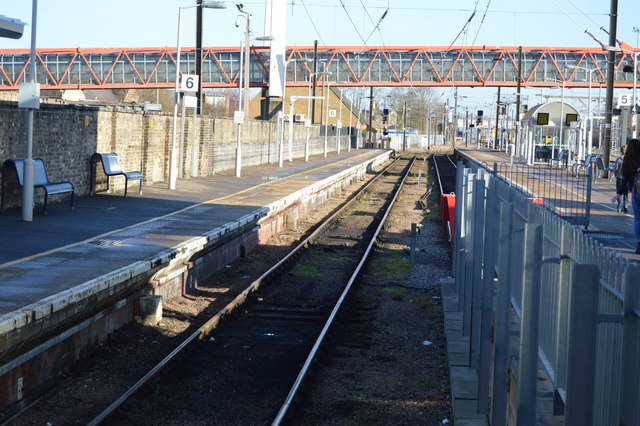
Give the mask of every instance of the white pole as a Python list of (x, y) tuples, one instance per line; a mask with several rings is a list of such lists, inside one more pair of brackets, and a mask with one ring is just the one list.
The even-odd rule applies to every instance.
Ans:
[(311, 111), (310, 113), (311, 107), (311, 85), (312, 79), (316, 74), (317, 73), (313, 73), (309, 75), (308, 90), (308, 95), (307, 114), (306, 118), (310, 119), (310, 117)]
[[(27, 117), (27, 153), (23, 167), (23, 175), (24, 179), (23, 183), (22, 206), (22, 220), (30, 223), (33, 219), (34, 179), (34, 175), (35, 163), (32, 157), (33, 145), (34, 109), (29, 107)], [(32, 22), (31, 41), (30, 62), (29, 83), (35, 84), (36, 78), (36, 68), (35, 64), (36, 58), (36, 37), (37, 15), (37, 0), (33, 0), (32, 7)]]
[(288, 161), (292, 163), (292, 148), (293, 132), (294, 104), (294, 100), (290, 99), (289, 117), (288, 140)]
[(235, 177), (241, 177), (242, 151), (241, 143), (242, 123), (246, 117), (245, 105), (246, 105), (244, 97), (246, 94), (243, 89), (243, 85), (245, 85), (246, 54), (244, 49), (248, 50), (249, 43), (241, 42), (240, 59), (240, 67), (239, 84), (238, 111), (242, 112), (242, 118), (238, 117), (237, 128), (237, 137), (235, 161)]
[(182, 11), (182, 7), (179, 7), (178, 21), (177, 40), (176, 66), (175, 79), (174, 103), (172, 137), (169, 164), (169, 190), (176, 190), (177, 173), (177, 169), (176, 165), (177, 161), (177, 150), (176, 146), (177, 132), (177, 119), (178, 113), (179, 91), (180, 59), (181, 29)]
[(349, 119), (350, 117), (349, 124), (348, 138), (347, 151), (349, 152), (351, 151), (351, 147), (352, 129), (352, 121), (353, 113), (352, 109), (353, 103), (353, 96), (350, 101), (349, 110)]
[[(309, 153), (310, 125), (307, 125), (307, 123), (305, 123), (306, 131), (305, 151), (305, 162), (308, 162), (309, 157)], [(305, 119), (305, 121), (307, 120), (311, 120), (309, 119)]]
[[(565, 82), (563, 79), (562, 83), (561, 94), (561, 111), (560, 126), (559, 145), (558, 149), (561, 150), (563, 149), (563, 142), (565, 130), (565, 126), (564, 105), (564, 96)], [(551, 158), (555, 160), (555, 142), (552, 149)]]
[(325, 127), (324, 149), (324, 157), (327, 157), (328, 145), (328, 119), (329, 109), (330, 87), (330, 83), (331, 82), (327, 81), (327, 91), (326, 98), (325, 98), (327, 103), (326, 106)]
[(356, 146), (356, 150), (360, 149), (359, 148), (360, 139), (361, 135), (361, 128), (360, 115), (361, 111), (360, 106), (360, 99), (358, 102), (358, 109), (357, 124), (356, 122), (357, 128)]
[(278, 116), (278, 119), (281, 123), (281, 132), (279, 136), (278, 163), (278, 167), (283, 167), (284, 155), (284, 125), (285, 121), (284, 118), (284, 114), (286, 98), (286, 71), (289, 61), (284, 61), (284, 77), (285, 83), (283, 86), (282, 103), (281, 112)]
[(244, 106), (245, 120), (248, 116), (249, 112), (250, 88), (250, 70), (251, 66), (250, 61), (251, 30), (250, 25), (250, 20), (251, 14), (246, 12), (247, 27), (246, 25), (245, 51), (245, 55), (244, 68), (245, 73), (244, 84), (245, 97), (244, 98)]
[(343, 90), (344, 89), (340, 88), (340, 98), (339, 115), (338, 122), (339, 126), (337, 128), (337, 154), (340, 154), (341, 148), (341, 139), (342, 117), (342, 110), (343, 94)]
[(283, 167), (284, 155), (284, 122), (285, 124), (284, 117), (284, 99), (283, 97), (282, 110), (278, 114), (278, 118), (277, 118), (280, 129), (279, 128), (278, 143), (278, 167)]
[(198, 164), (199, 150), (199, 146), (197, 142), (197, 108), (193, 108), (192, 136), (192, 144), (191, 167), (191, 177), (198, 177)]
[(186, 114), (186, 108), (184, 94), (183, 96), (181, 108), (181, 130), (179, 147), (178, 152), (178, 160), (179, 158), (178, 167), (178, 177), (182, 179), (184, 178), (184, 172), (183, 168), (184, 158), (184, 142), (185, 138)]

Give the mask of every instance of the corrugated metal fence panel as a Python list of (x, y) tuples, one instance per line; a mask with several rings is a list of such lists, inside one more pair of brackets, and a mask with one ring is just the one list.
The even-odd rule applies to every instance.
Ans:
[[(485, 166), (472, 164), (472, 173), (457, 181), (462, 185), (458, 193), (467, 194), (465, 210), (459, 228), (466, 230), (465, 237), (454, 243), (461, 255), (454, 258), (457, 263), (466, 262), (468, 275), (463, 272), (465, 265), (453, 265), (465, 282), (458, 284), (459, 291), (465, 292), (466, 302), (462, 303), (467, 333), (479, 326), (480, 316), (472, 316), (471, 306), (480, 304), (479, 300), (470, 300), (471, 296), (479, 297), (480, 292), (471, 294), (470, 282), (473, 259), (469, 258), (483, 246), (483, 241), (476, 241), (469, 234), (473, 228), (475, 209), (485, 209), (485, 194), (474, 193), (473, 187), (479, 188), (476, 180), (489, 180), (494, 188), (498, 212), (504, 203), (513, 202), (513, 231), (511, 235), (511, 260), (509, 277), (498, 276), (499, 283), (508, 278), (512, 308), (517, 316), (522, 318), (524, 259), (524, 230), (526, 224), (541, 224), (543, 229), (541, 278), (538, 329), (539, 356), (558, 395), (566, 395), (568, 378), (567, 368), (569, 348), (570, 312), (581, 307), (570, 306), (571, 282), (571, 265), (595, 265), (599, 271), (598, 322), (592, 325), (597, 347), (585, 349), (595, 355), (595, 368), (593, 372), (583, 372), (594, 388), (592, 425), (618, 425), (620, 420), (621, 392), (623, 373), (623, 312), (625, 271), (633, 267), (629, 262), (582, 231), (565, 219), (588, 212), (584, 192), (589, 189), (591, 176), (589, 172), (580, 177), (570, 177), (567, 171), (518, 165), (494, 165), (497, 175)], [(552, 193), (545, 180), (551, 180), (567, 188), (567, 194)], [(484, 270), (497, 270), (500, 258), (493, 253), (483, 253), (483, 262), (492, 259), (495, 264)], [(544, 198), (544, 204), (534, 204), (530, 198)], [(476, 232), (475, 239), (483, 238), (482, 233)], [(497, 246), (489, 244), (490, 250), (498, 250)], [(485, 177), (482, 169), (491, 174)], [(560, 404), (557, 408), (560, 412), (564, 407)]]

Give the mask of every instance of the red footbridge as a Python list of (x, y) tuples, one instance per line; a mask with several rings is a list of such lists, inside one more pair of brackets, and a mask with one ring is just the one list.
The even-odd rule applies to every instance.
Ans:
[[(336, 86), (389, 87), (393, 86), (470, 87), (516, 87), (518, 82), (529, 87), (551, 87), (564, 85), (568, 88), (573, 88), (605, 85), (608, 52), (600, 48), (527, 47), (493, 47), (489, 46), (469, 47), (366, 47), (335, 46), (331, 47), (288, 47), (286, 53), (286, 78), (288, 86), (306, 86), (313, 72), (332, 72), (321, 77)], [(172, 88), (175, 84), (176, 56), (177, 48), (38, 49), (36, 57), (37, 80), (43, 90), (59, 89)], [(238, 88), (241, 54), (239, 47), (209, 47), (202, 49), (202, 79), (204, 88)], [(20, 83), (26, 80), (30, 57), (27, 49), (0, 49), (0, 90), (17, 90)], [(269, 77), (270, 47), (252, 46), (250, 54), (250, 82), (253, 87), (268, 86)], [(631, 88), (633, 84), (634, 49), (626, 45), (615, 53), (615, 87)], [(195, 74), (196, 48), (181, 48), (180, 73)]]

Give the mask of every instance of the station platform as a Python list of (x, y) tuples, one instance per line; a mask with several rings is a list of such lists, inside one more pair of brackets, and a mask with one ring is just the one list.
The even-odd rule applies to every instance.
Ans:
[[(88, 317), (82, 313), (106, 308), (105, 300), (112, 304), (125, 294), (124, 286), (141, 286), (154, 281), (175, 279), (183, 265), (197, 259), (197, 254), (250, 233), (254, 244), (260, 239), (261, 222), (300, 203), (320, 203), (328, 198), (331, 186), (346, 185), (345, 181), (360, 178), (389, 158), (393, 151), (366, 149), (321, 156), (310, 157), (309, 161), (295, 160), (279, 168), (277, 164), (242, 168), (242, 178), (234, 177), (234, 171), (202, 177), (178, 180), (176, 190), (168, 190), (166, 182), (144, 186), (142, 196), (132, 189), (126, 199), (119, 192), (75, 199), (75, 209), (70, 212), (68, 202), (49, 203), (48, 215), (43, 217), (37, 205), (32, 222), (22, 222), (20, 208), (0, 212), (0, 377), (16, 365), (12, 357), (33, 346), (31, 340), (40, 344), (62, 328)], [(232, 254), (211, 255), (220, 266), (236, 257), (240, 247), (236, 245)], [(209, 265), (209, 277), (216, 265)], [(121, 304), (131, 303), (123, 299)], [(252, 245), (242, 241), (238, 244)], [(10, 360), (14, 365), (4, 364)]]
[[(592, 182), (590, 219), (586, 232), (605, 246), (620, 252), (621, 256), (640, 261), (640, 256), (635, 254), (636, 241), (633, 229), (633, 217), (630, 202), (628, 206), (629, 213), (620, 213), (616, 212), (617, 205), (610, 202), (612, 197), (615, 193), (615, 178), (600, 178), (597, 174), (595, 170)], [(463, 147), (456, 147), (456, 151), (463, 156), (471, 158), (478, 162), (490, 165), (496, 162), (501, 163), (508, 163), (512, 161), (511, 156), (504, 152), (487, 149), (479, 149)], [(516, 156), (513, 161), (518, 161)]]

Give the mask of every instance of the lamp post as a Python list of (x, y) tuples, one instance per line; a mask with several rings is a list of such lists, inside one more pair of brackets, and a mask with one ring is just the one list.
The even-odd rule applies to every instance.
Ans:
[[(243, 15), (238, 15), (235, 24), (239, 28), (239, 18), (243, 16), (246, 20), (246, 26), (245, 39), (243, 44), (244, 52), (244, 61), (241, 56), (241, 64), (240, 75), (245, 76), (239, 80), (239, 108), (243, 107), (234, 113), (234, 121), (237, 126), (237, 137), (235, 163), (235, 177), (241, 177), (242, 159), (241, 132), (242, 126), (248, 115), (249, 111), (250, 89), (250, 52), (251, 40), (268, 41), (275, 39), (271, 36), (251, 37), (251, 14), (244, 10), (244, 4), (236, 4), (237, 9)], [(240, 50), (242, 55), (243, 49)]]
[[(245, 11), (243, 4), (236, 4), (237, 9), (243, 15), (238, 15), (238, 18), (243, 16), (246, 20), (246, 27), (244, 47), (244, 60), (241, 60), (241, 67), (240, 74), (244, 76), (241, 80), (239, 86), (239, 98), (242, 102), (242, 110), (239, 109), (234, 116), (234, 120), (237, 125), (237, 139), (235, 161), (235, 177), (241, 177), (242, 158), (241, 137), (241, 131), (242, 125), (246, 118), (249, 104), (248, 100), (249, 96), (250, 60), (251, 23), (251, 14)], [(238, 20), (236, 20), (236, 26), (239, 26)], [(244, 90), (244, 100), (242, 95)]]
[[(23, 183), (22, 206), (22, 220), (30, 223), (33, 219), (34, 177), (35, 169), (35, 163), (32, 157), (33, 143), (34, 111), (37, 106), (31, 104), (28, 108), (27, 119), (27, 154), (23, 166), (23, 173), (24, 179)], [(36, 37), (37, 15), (37, 0), (33, 0), (32, 6), (31, 41), (28, 84), (36, 94), (39, 103), (39, 88), (36, 82)]]
[[(180, 96), (179, 83), (180, 72), (181, 40), (182, 11), (188, 9), (196, 7), (201, 8), (205, 8), (222, 9), (226, 8), (226, 3), (219, 1), (201, 2), (195, 5), (179, 7), (178, 19), (177, 38), (176, 68), (175, 77), (174, 103), (172, 137), (170, 154), (169, 175), (169, 189), (176, 190), (177, 172), (177, 160), (178, 156), (176, 143), (177, 133), (177, 125), (178, 105)], [(197, 57), (196, 62), (201, 61)]]

